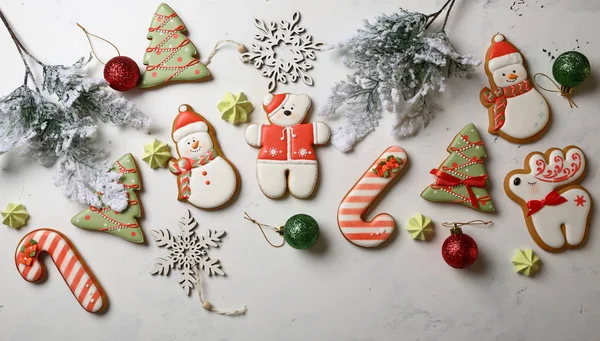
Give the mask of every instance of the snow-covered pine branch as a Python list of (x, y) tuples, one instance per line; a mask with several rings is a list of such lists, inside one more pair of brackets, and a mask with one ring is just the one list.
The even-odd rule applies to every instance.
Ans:
[(441, 10), (430, 16), (416, 12), (411, 12), (401, 9), (396, 13), (390, 15), (382, 14), (372, 23), (365, 21), (364, 27), (358, 30), (355, 36), (337, 46), (345, 54), (340, 58), (343, 64), (355, 70), (346, 80), (336, 83), (326, 104), (319, 115), (325, 117), (341, 115), (344, 123), (333, 129), (332, 143), (341, 151), (348, 151), (375, 129), (381, 117), (381, 108), (395, 115), (391, 132), (392, 136), (409, 136), (415, 134), (429, 123), (438, 107), (433, 99), (433, 92), (444, 92), (446, 77), (464, 77), (481, 62), (470, 55), (462, 55), (456, 52), (443, 28), (439, 31), (431, 33), (426, 31), (431, 22), (450, 4), (449, 11), (455, 0), (448, 0)]

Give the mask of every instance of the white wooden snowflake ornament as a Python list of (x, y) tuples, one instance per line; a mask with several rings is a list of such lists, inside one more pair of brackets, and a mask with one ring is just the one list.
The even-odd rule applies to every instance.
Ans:
[[(316, 59), (314, 51), (320, 50), (324, 44), (319, 42), (313, 42), (312, 36), (304, 33), (305, 29), (298, 25), (300, 18), (300, 13), (296, 11), (292, 16), (292, 21), (281, 20), (278, 24), (272, 21), (266, 23), (255, 17), (255, 26), (261, 31), (253, 37), (261, 43), (252, 43), (250, 51), (242, 55), (242, 61), (254, 63), (255, 68), (263, 69), (261, 75), (269, 79), (268, 92), (274, 91), (278, 83), (287, 83), (288, 79), (293, 83), (300, 79), (307, 85), (313, 85), (313, 80), (308, 74), (308, 70), (312, 69), (313, 65), (311, 61)], [(282, 42), (283, 46), (279, 47)]]
[(181, 231), (179, 236), (172, 236), (169, 230), (152, 230), (151, 234), (159, 247), (167, 247), (169, 254), (164, 257), (157, 258), (157, 262), (150, 271), (150, 274), (168, 275), (172, 268), (180, 271), (182, 278), (179, 283), (188, 296), (198, 281), (195, 275), (195, 271), (203, 270), (210, 275), (225, 275), (217, 258), (210, 258), (207, 252), (211, 247), (218, 247), (221, 242), (221, 238), (225, 233), (225, 231), (208, 230), (205, 236), (198, 236), (194, 230), (199, 225), (188, 210), (187, 216), (182, 217), (178, 225)]

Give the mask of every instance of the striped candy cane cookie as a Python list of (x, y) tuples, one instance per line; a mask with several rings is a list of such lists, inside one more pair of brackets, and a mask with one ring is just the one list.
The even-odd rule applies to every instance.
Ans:
[(80, 255), (66, 236), (55, 230), (49, 229), (38, 229), (28, 234), (19, 242), (15, 254), (15, 261), (18, 271), (24, 279), (30, 282), (36, 282), (42, 279), (46, 270), (39, 258), (40, 252), (47, 252), (50, 256), (76, 299), (86, 311), (94, 313), (101, 311), (107, 304), (107, 300), (100, 285), (91, 271), (83, 261)]
[(346, 239), (352, 243), (364, 247), (376, 247), (390, 238), (395, 228), (395, 221), (393, 217), (384, 213), (377, 215), (371, 222), (365, 222), (362, 217), (377, 198), (402, 170), (407, 165), (408, 157), (404, 149), (398, 146), (391, 146), (384, 151), (346, 195), (339, 206), (338, 213), (338, 223), (340, 230)]

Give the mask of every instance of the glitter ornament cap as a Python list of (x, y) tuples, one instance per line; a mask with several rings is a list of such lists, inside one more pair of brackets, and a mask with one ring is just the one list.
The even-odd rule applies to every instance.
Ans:
[(154, 138), (154, 141), (148, 144), (144, 145), (144, 152), (142, 160), (149, 164), (152, 169), (161, 168), (167, 168), (168, 162), (172, 157), (169, 145), (162, 142)]
[(416, 240), (426, 241), (433, 233), (433, 229), (431, 223), (431, 219), (427, 217), (422, 215), (421, 213), (417, 213), (417, 214), (410, 218), (407, 225), (407, 230), (412, 238)]
[(516, 272), (524, 275), (530, 277), (534, 275), (539, 269), (540, 263), (540, 258), (534, 253), (532, 249), (519, 249), (512, 258), (512, 262), (515, 268)]
[(222, 114), (221, 118), (226, 121), (230, 123), (235, 124), (244, 123), (248, 121), (249, 114), (253, 112), (254, 108), (251, 102), (248, 101), (246, 95), (242, 92), (236, 95), (228, 92), (226, 92), (222, 100), (218, 105), (218, 109)]
[(29, 215), (24, 206), (25, 205), (19, 204), (9, 203), (6, 207), (1, 213), (3, 219), (2, 223), (14, 229), (18, 229), (25, 225)]

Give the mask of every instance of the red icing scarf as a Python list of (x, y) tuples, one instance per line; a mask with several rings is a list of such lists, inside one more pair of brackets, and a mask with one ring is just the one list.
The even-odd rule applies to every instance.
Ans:
[(507, 102), (507, 98), (515, 97), (530, 91), (533, 87), (529, 80), (525, 79), (526, 80), (510, 86), (497, 88), (491, 91), (489, 88), (484, 88), (482, 92), (484, 100), (488, 103), (493, 103), (494, 132), (501, 129), (505, 122), (505, 113)]
[(527, 202), (528, 212), (528, 217), (536, 213), (541, 210), (545, 206), (557, 206), (564, 203), (568, 201), (567, 199), (563, 197), (556, 191), (551, 191), (545, 198), (541, 200), (531, 200)]
[(168, 166), (170, 172), (178, 176), (179, 194), (179, 199), (189, 199), (191, 194), (190, 181), (192, 169), (205, 165), (216, 158), (219, 155), (215, 149), (211, 149), (206, 154), (199, 158), (188, 158), (170, 159)]

